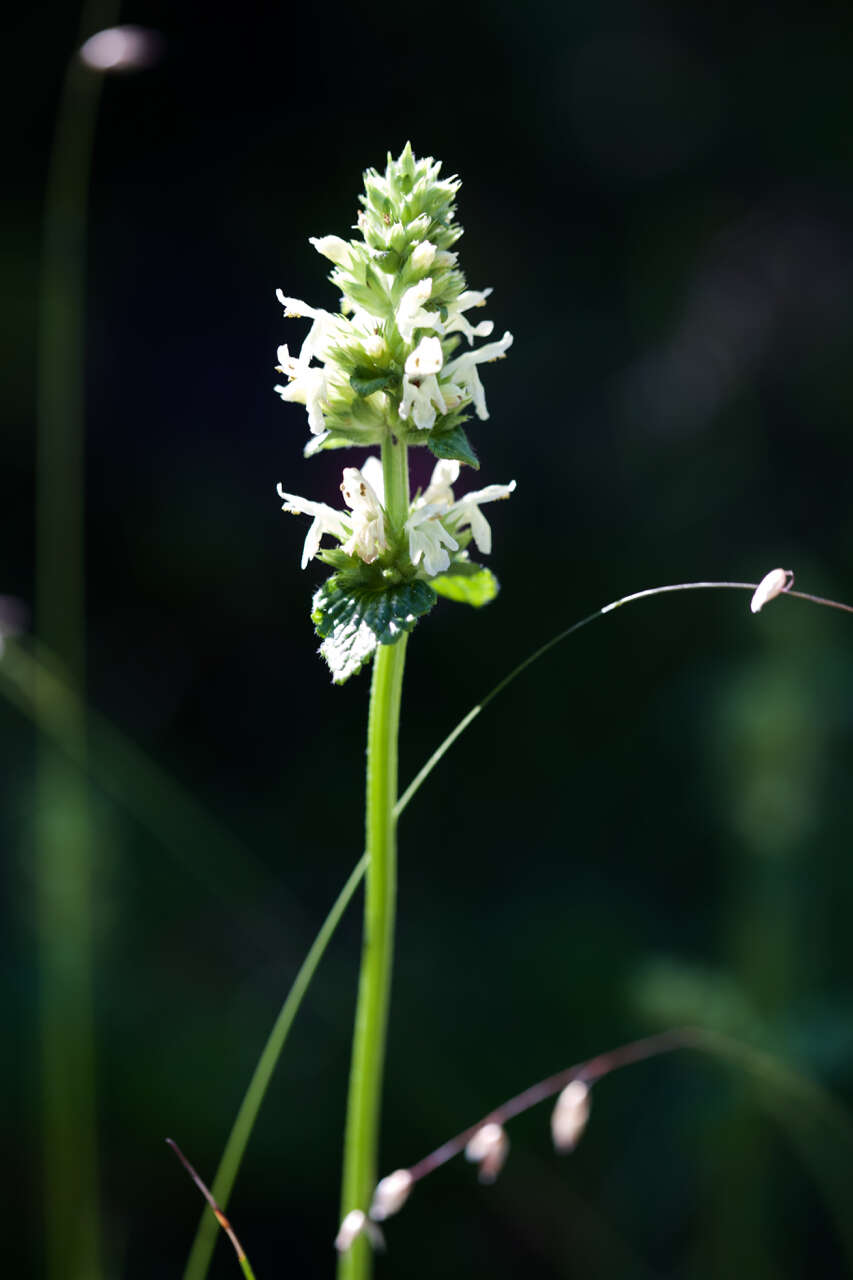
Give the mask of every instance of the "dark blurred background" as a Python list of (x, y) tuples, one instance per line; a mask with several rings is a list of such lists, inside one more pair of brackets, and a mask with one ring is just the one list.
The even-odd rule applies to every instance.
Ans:
[[(630, 3), (427, 6), (136, 4), (120, 16), (163, 33), (163, 58), (152, 70), (105, 82), (93, 161), (87, 338), (89, 696), (93, 705), (190, 791), (252, 856), (228, 862), (206, 827), (186, 827), (180, 859), (96, 783), (97, 1082), (109, 1276), (180, 1276), (201, 1203), (162, 1141), (171, 1134), (210, 1179), (254, 1063), (300, 959), (360, 851), (367, 676), (335, 689), (318, 657), (307, 609), (322, 569), (298, 567), (305, 524), (282, 516), (274, 486), (332, 502), (341, 458), (302, 459), (306, 415), (274, 395), (276, 347), (304, 330), (283, 318), (274, 289), (331, 308), (336, 296), (307, 236), (350, 233), (363, 171), (407, 141), (461, 175), (462, 262), (472, 288), (495, 287), (487, 315), (516, 335), (508, 360), (485, 371), (491, 419), (470, 432), (483, 468), (466, 486), (518, 480), (512, 502), (490, 510), (501, 597), (477, 614), (445, 601), (413, 634), (405, 683), (401, 774), (407, 780), (463, 712), (539, 642), (606, 601), (646, 586), (707, 577), (755, 581), (776, 564), (794, 567), (801, 589), (853, 600), (853, 365), (853, 19), (848, 5)], [(630, 1038), (684, 1021), (720, 1028), (764, 1047), (849, 1100), (853, 1087), (850, 765), (853, 760), (853, 630), (844, 615), (781, 600), (753, 619), (742, 593), (704, 593), (644, 602), (595, 624), (522, 677), (460, 741), (402, 819), (398, 942), (382, 1147), (384, 1171), (409, 1164), (533, 1079)], [(633, 1068), (599, 1086), (590, 1130), (571, 1159), (551, 1154), (544, 1109), (512, 1126), (513, 1155), (497, 1187), (482, 1190), (461, 1161), (427, 1180), (389, 1231), (379, 1276), (762, 1277), (847, 1274), (834, 1222), (809, 1165), (739, 1071), (685, 1053)], [(331, 1275), (361, 902), (348, 915), (297, 1018), (229, 1209), (258, 1274)], [(21, 7), (6, 43), (5, 387), (0, 592), (32, 601), (35, 335), (43, 190), (61, 80), (80, 25), (74, 4)], [(6, 1165), (18, 1170), (7, 1266), (38, 1276), (41, 1253), (31, 890), (34, 732), (26, 717), (0, 703), (0, 829), (6, 856), (2, 975)], [(211, 1275), (236, 1275), (235, 1259), (220, 1241)]]

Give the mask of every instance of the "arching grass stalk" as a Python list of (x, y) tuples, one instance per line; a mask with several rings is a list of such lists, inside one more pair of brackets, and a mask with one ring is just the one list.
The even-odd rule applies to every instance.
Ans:
[[(634, 1041), (569, 1067), (523, 1090), (406, 1169), (399, 1169), (379, 1182), (370, 1215), (377, 1221), (384, 1221), (402, 1208), (416, 1184), (461, 1153), (479, 1164), (481, 1181), (494, 1182), (510, 1148), (504, 1128), (511, 1120), (552, 1097), (561, 1096), (550, 1120), (557, 1151), (573, 1151), (589, 1121), (591, 1087), (619, 1069), (681, 1049), (705, 1052), (742, 1070), (754, 1082), (756, 1099), (787, 1132), (813, 1174), (832, 1213), (849, 1262), (853, 1267), (853, 1220), (850, 1212), (849, 1163), (853, 1155), (853, 1118), (836, 1100), (815, 1082), (778, 1061), (772, 1054), (709, 1029), (687, 1026)], [(822, 1151), (825, 1140), (841, 1144), (845, 1152), (837, 1169)]]
[[(247, 1143), (287, 1035), (312, 978), (337, 925), (367, 869), (367, 856), (363, 855), (355, 867), (320, 930), (288, 994), (264, 1049), (238, 1113), (217, 1172), (212, 1189), (221, 1205), (226, 1205), (237, 1175)], [(757, 583), (702, 582), (672, 584), (636, 592), (609, 603), (562, 630), (526, 657), (493, 687), (491, 691), (468, 711), (419, 770), (396, 804), (395, 815), (398, 819), (434, 769), (477, 716), (488, 705), (519, 676), (560, 644), (594, 621), (607, 616), (623, 605), (676, 592), (713, 589), (755, 592)], [(216, 1236), (215, 1223), (205, 1214), (200, 1223), (183, 1280), (204, 1280)], [(786, 593), (817, 604), (853, 613), (852, 606), (806, 593), (790, 591)]]

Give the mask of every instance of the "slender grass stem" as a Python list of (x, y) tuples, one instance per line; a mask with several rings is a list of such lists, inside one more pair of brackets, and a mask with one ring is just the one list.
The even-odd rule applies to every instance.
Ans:
[[(93, 1280), (102, 1275), (94, 1070), (93, 957), (93, 888), (95, 860), (85, 775), (68, 765), (67, 752), (40, 738), (36, 768), (35, 897), (38, 955), (38, 1027), (41, 1095), (42, 1201), (44, 1212), (45, 1274), (49, 1280)], [(46, 187), (37, 362), (36, 535), (36, 622), (40, 636), (57, 653), (72, 686), (82, 693), (85, 681), (84, 500), (85, 343), (84, 322), (88, 193), (101, 78), (86, 71), (73, 54), (67, 67), (58, 108)], [(82, 13), (81, 38), (112, 22), (119, 6), (114, 0), (89, 0)], [(69, 708), (60, 733), (71, 752), (86, 757), (86, 716)], [(49, 693), (36, 681), (36, 706)]]
[[(367, 856), (363, 854), (326, 918), (297, 974), (260, 1057), (234, 1123), (212, 1185), (212, 1193), (220, 1206), (227, 1205), (252, 1129), (291, 1026), (316, 969), (341, 918), (360, 883), (367, 864)], [(201, 1218), (184, 1273), (184, 1280), (202, 1280), (207, 1272), (218, 1233), (214, 1219), (205, 1212)]]

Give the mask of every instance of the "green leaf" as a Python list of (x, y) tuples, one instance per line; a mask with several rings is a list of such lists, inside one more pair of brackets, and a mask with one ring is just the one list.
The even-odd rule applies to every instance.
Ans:
[(427, 440), (428, 447), (436, 457), (443, 459), (457, 460), (470, 466), (474, 469), (479, 469), (479, 461), (470, 443), (464, 430), (461, 426), (456, 426), (449, 431), (439, 434), (432, 432)]
[(446, 573), (431, 579), (430, 584), (439, 595), (454, 601), (468, 604), (474, 607), (481, 607), (494, 599), (499, 591), (499, 584), (493, 573), (488, 569), (469, 561), (462, 561), (454, 563)]
[(396, 384), (398, 380), (397, 376), (391, 372), (375, 372), (371, 370), (356, 369), (349, 379), (350, 385), (359, 396), (366, 397), (378, 391), (383, 390)]
[(431, 586), (420, 580), (405, 582), (381, 590), (359, 586), (344, 586), (334, 574), (316, 593), (313, 602), (312, 617), (317, 633), (323, 641), (320, 650), (330, 669), (334, 682), (340, 684), (359, 671), (380, 644), (394, 644), (415, 625), (417, 619), (429, 611), (436, 602), (436, 595)]

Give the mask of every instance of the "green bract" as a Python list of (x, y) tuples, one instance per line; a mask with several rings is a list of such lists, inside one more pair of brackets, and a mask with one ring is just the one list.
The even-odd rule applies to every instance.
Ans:
[[(490, 486), (457, 499), (453, 490), (461, 465), (480, 466), (463, 426), (473, 412), (482, 420), (489, 418), (479, 366), (502, 357), (513, 341), (511, 333), (475, 348), (474, 341), (492, 335), (492, 321), (472, 322), (467, 313), (483, 307), (491, 290), (469, 290), (452, 247), (463, 233), (454, 220), (458, 179), (440, 179), (440, 165), (432, 159), (416, 160), (408, 144), (397, 161), (390, 157), (384, 174), (368, 170), (356, 226), (361, 238), (347, 241), (333, 235), (311, 239), (315, 249), (334, 264), (330, 279), (341, 295), (337, 314), (277, 293), (288, 317), (312, 321), (298, 354), (280, 346), (278, 367), (288, 381), (276, 388), (284, 400), (305, 405), (310, 433), (306, 456), (334, 447), (378, 447), (381, 454), (343, 471), (344, 510), (316, 503), (278, 489), (286, 510), (313, 517), (303, 551), (303, 567), (317, 555), (337, 571), (316, 597), (314, 619), (324, 643), (321, 649), (338, 681), (348, 678), (380, 644), (393, 644), (435, 602), (435, 592), (479, 606), (493, 597), (498, 587), (486, 570), (473, 571), (464, 550), (471, 539), (485, 555), (491, 550), (491, 530), (479, 506), (510, 495), (515, 484)], [(438, 460), (427, 490), (409, 497), (407, 448), (424, 444)], [(325, 535), (337, 540), (338, 548), (320, 547)]]

